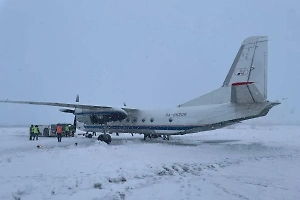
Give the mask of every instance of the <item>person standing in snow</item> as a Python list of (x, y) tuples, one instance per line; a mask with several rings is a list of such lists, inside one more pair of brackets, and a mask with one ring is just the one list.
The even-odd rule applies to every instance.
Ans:
[(62, 127), (59, 123), (56, 128), (56, 131), (58, 142), (61, 142), (62, 134)]
[(65, 132), (67, 138), (70, 134), (70, 127), (67, 125), (65, 125)]
[(35, 137), (37, 141), (38, 139), (38, 137), (39, 133), (40, 133), (37, 125), (36, 124), (33, 128), (33, 140), (35, 140)]
[(29, 133), (30, 131), (30, 135), (29, 140), (32, 140), (33, 138), (33, 125), (31, 125), (30, 128)]

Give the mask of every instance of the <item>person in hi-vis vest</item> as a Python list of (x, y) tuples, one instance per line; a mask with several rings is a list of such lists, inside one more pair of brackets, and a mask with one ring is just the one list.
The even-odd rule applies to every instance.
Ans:
[(40, 133), (37, 125), (36, 124), (33, 128), (33, 140), (36, 140), (34, 139), (38, 140), (38, 137), (39, 133)]

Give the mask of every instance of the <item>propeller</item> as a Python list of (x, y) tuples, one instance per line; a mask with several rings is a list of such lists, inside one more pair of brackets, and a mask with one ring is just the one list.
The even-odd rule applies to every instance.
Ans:
[(76, 116), (75, 114), (73, 125), (76, 131), (77, 123)]
[[(74, 120), (73, 125), (75, 129), (76, 132), (77, 125), (77, 121), (75, 113), (75, 108), (73, 112), (74, 116)], [(77, 94), (76, 99), (76, 103), (79, 103), (79, 94)]]
[[(75, 108), (74, 110), (72, 109), (66, 109), (62, 108), (64, 109), (58, 109), (62, 112), (67, 113), (71, 113), (75, 115), (73, 123), (73, 125), (76, 131), (77, 124), (77, 121), (75, 113)], [(76, 99), (76, 103), (80, 102), (79, 101), (79, 96), (77, 93)]]

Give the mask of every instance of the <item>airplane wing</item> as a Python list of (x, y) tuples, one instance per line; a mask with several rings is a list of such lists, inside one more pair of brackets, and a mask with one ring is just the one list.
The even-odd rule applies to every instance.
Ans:
[(26, 101), (20, 101), (4, 100), (0, 100), (0, 103), (11, 103), (22, 104), (39, 105), (51, 106), (62, 107), (74, 108), (87, 109), (97, 109), (110, 108), (112, 107), (104, 106), (91, 105), (77, 104), (62, 103), (54, 102), (44, 102)]
[[(26, 101), (22, 101), (4, 100), (0, 100), (0, 103), (9, 103), (22, 104), (39, 105), (51, 106), (62, 107), (74, 108), (87, 109), (102, 109), (113, 108), (109, 106), (87, 105), (83, 104), (81, 104), (76, 103), (76, 104), (63, 103), (55, 102), (44, 102)], [(121, 108), (128, 113), (138, 112), (139, 111), (138, 109), (130, 108)], [(67, 110), (66, 112), (68, 112)]]

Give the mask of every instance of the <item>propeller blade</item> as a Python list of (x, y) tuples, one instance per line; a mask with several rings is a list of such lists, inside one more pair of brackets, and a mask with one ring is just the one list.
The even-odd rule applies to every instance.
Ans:
[(75, 115), (73, 124), (75, 129), (76, 129), (77, 125), (76, 115)]

